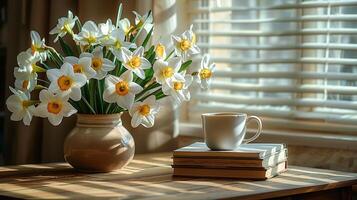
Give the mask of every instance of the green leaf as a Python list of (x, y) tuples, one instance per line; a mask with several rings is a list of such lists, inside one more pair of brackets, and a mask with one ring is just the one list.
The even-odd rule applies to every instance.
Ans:
[(59, 40), (62, 50), (66, 56), (74, 56), (74, 54), (70, 46), (60, 37), (59, 36)]
[(172, 50), (169, 54), (164, 60), (165, 61), (166, 61), (171, 57), (175, 50)]
[(154, 28), (153, 26), (145, 38), (142, 44), (143, 47), (145, 48), (152, 35), (153, 29)]
[(118, 8), (116, 22), (116, 27), (120, 26), (119, 25), (120, 20), (122, 12), (122, 3), (120, 3)]
[(187, 61), (181, 65), (180, 70), (179, 68), (179, 72), (185, 71), (189, 66), (190, 65), (192, 64), (192, 60), (189, 60)]

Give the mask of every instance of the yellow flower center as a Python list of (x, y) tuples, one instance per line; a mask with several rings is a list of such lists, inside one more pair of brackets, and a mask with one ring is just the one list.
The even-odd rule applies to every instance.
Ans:
[(24, 89), (28, 89), (29, 84), (29, 80), (24, 80), (22, 84), (22, 88)]
[(61, 31), (64, 32), (66, 32), (72, 34), (73, 32), (68, 22), (65, 22), (63, 26), (62, 28), (61, 26)]
[(83, 66), (79, 64), (74, 64), (73, 67), (74, 72), (77, 73), (83, 73)]
[(101, 58), (93, 58), (92, 61), (92, 68), (97, 71), (101, 69), (102, 68), (103, 62)]
[(124, 96), (129, 93), (130, 87), (129, 89), (129, 84), (125, 81), (121, 81), (115, 84), (116, 93), (121, 96)]
[(165, 67), (162, 71), (162, 76), (165, 78), (169, 78), (173, 76), (174, 72), (173, 68), (169, 66)]
[(191, 42), (189, 40), (185, 39), (183, 39), (179, 44), (180, 49), (183, 51), (187, 51), (191, 46)]
[(158, 44), (156, 47), (155, 51), (156, 55), (162, 58), (164, 56), (165, 50), (165, 46), (161, 44)]
[(28, 108), (30, 106), (34, 104), (30, 101), (24, 100), (23, 102), (22, 100), (22, 105), (24, 109)]
[(146, 104), (139, 107), (139, 113), (144, 116), (147, 116), (150, 112), (150, 106)]
[(87, 41), (89, 44), (97, 42), (96, 41), (96, 37), (95, 37), (91, 35), (87, 38)]
[(212, 71), (208, 69), (204, 68), (206, 69), (202, 69), (199, 74), (201, 79), (207, 79), (211, 77), (212, 75)]
[(36, 52), (40, 52), (45, 51), (43, 50), (45, 49), (40, 46), (33, 44), (31, 46), (31, 51), (32, 55), (36, 53)]
[(134, 56), (130, 61), (129, 59), (128, 65), (132, 68), (134, 69), (140, 67), (141, 63), (141, 61), (140, 57), (136, 56)]
[(65, 91), (69, 89), (72, 85), (73, 81), (70, 77), (63, 75), (57, 80), (58, 85), (60, 89), (60, 90)]
[(114, 45), (114, 46), (116, 49), (120, 49), (122, 46), (121, 42), (118, 40), (117, 40)]
[(184, 86), (183, 82), (174, 82), (174, 88), (176, 91), (181, 90), (182, 90), (183, 86)]
[(63, 106), (62, 103), (63, 102), (58, 101), (54, 101), (52, 102), (48, 102), (47, 107), (48, 112), (50, 113), (57, 114), (61, 111)]

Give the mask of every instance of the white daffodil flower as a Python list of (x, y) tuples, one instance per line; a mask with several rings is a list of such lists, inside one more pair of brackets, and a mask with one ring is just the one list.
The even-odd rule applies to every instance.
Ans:
[(116, 29), (112, 31), (108, 37), (108, 39), (102, 42), (104, 46), (109, 46), (112, 51), (116, 51), (120, 50), (121, 47), (130, 48), (136, 48), (136, 44), (134, 43), (126, 42), (125, 39), (125, 34), (123, 30), (119, 29)]
[(133, 76), (131, 71), (127, 70), (127, 71), (123, 73), (120, 77), (118, 77), (111, 75), (107, 76), (105, 80), (105, 89), (103, 94), (103, 98), (105, 102), (112, 103), (116, 103), (121, 107), (125, 109), (129, 109), (133, 104), (135, 99), (135, 95), (142, 91), (143, 89), (141, 86), (134, 82), (132, 82), (133, 80)]
[(154, 64), (153, 68), (154, 72), (154, 78), (155, 76), (157, 82), (161, 84), (168, 84), (173, 81), (184, 81), (184, 77), (179, 73), (178, 72), (181, 66), (182, 60), (181, 62), (181, 57), (172, 57), (166, 61), (162, 60), (157, 60)]
[(69, 56), (64, 58), (64, 62), (66, 63), (66, 62), (72, 65), (74, 73), (79, 73), (85, 75), (87, 79), (88, 80), (96, 76), (96, 71), (91, 67), (92, 63), (92, 58), (90, 57), (84, 57), (78, 58), (73, 56)]
[(25, 92), (32, 92), (37, 84), (37, 80), (38, 74), (37, 76), (36, 70), (42, 72), (44, 72), (42, 68), (38, 67), (36, 63), (39, 61), (39, 57), (32, 56), (28, 51), (24, 51), (26, 52), (21, 52), (17, 57), (17, 62), (20, 67), (15, 67), (14, 69), (15, 85), (16, 88)]
[(130, 108), (129, 113), (132, 118), (131, 123), (132, 127), (136, 128), (137, 127), (141, 124), (145, 127), (149, 128), (153, 126), (154, 124), (154, 116), (159, 110), (159, 105), (156, 100), (155, 96), (152, 95), (146, 99), (142, 102), (138, 102), (134, 103), (132, 107)]
[(18, 121), (23, 120), (23, 123), (28, 126), (30, 123), (35, 110), (34, 101), (29, 100), (29, 95), (26, 95), (24, 92), (15, 90), (14, 88), (10, 87), (10, 89), (13, 94), (14, 95), (9, 96), (6, 102), (6, 103), (8, 110), (12, 112), (10, 119), (14, 121)]
[(112, 23), (111, 19), (109, 19), (105, 22), (107, 23), (100, 23), (98, 26), (98, 27), (100, 31), (101, 36), (100, 41), (101, 44), (105, 46), (109, 46), (107, 45), (110, 44), (110, 36), (112, 32), (113, 31), (115, 30), (115, 26)]
[(192, 31), (191, 28), (190, 30), (186, 30), (180, 37), (174, 35), (173, 34), (171, 38), (174, 45), (175, 50), (175, 54), (178, 56), (182, 56), (184, 59), (185, 61), (189, 56), (194, 55), (200, 53), (200, 49), (199, 48), (196, 44), (196, 37)]
[(92, 78), (99, 80), (103, 79), (107, 74), (108, 72), (113, 70), (115, 67), (114, 63), (108, 59), (104, 58), (103, 55), (103, 48), (101, 47), (96, 47), (93, 51), (92, 53), (82, 53), (80, 56), (80, 58), (87, 57), (91, 58), (92, 62), (91, 67), (96, 71), (96, 75)]
[(74, 71), (72, 65), (68, 63), (64, 63), (61, 67), (60, 69), (53, 69), (47, 70), (47, 76), (48, 78), (51, 82), (49, 88), (50, 91), (56, 93), (63, 93), (68, 94), (71, 99), (75, 101), (77, 101), (81, 99), (81, 87), (86, 84), (86, 79), (85, 75), (78, 73), (74, 73)]
[(76, 20), (78, 20), (77, 16), (73, 16), (73, 13), (70, 11), (68, 11), (68, 13), (67, 17), (62, 17), (58, 19), (58, 23), (55, 28), (53, 28), (50, 32), (51, 35), (56, 34), (58, 34), (57, 35), (54, 41), (55, 42), (60, 38), (58, 37), (63, 37), (68, 33), (72, 35), (73, 35), (73, 30), (72, 30), (75, 25)]
[(115, 28), (115, 27), (112, 23), (111, 19), (107, 19), (106, 23), (100, 23), (98, 26), (102, 36), (103, 37), (107, 36), (107, 38), (110, 34)]
[(79, 44), (84, 46), (89, 45), (94, 45), (99, 44), (101, 36), (101, 34), (98, 27), (97, 26), (93, 21), (87, 21), (83, 26), (81, 32), (74, 36), (74, 40), (79, 43)]
[(147, 69), (151, 67), (150, 63), (147, 59), (143, 57), (144, 51), (144, 47), (140, 46), (133, 52), (124, 47), (122, 47), (120, 51), (113, 51), (113, 53), (123, 64), (125, 68), (131, 71), (136, 74), (139, 78), (143, 79), (145, 78), (145, 74), (144, 69)]
[(202, 59), (201, 62), (201, 66), (198, 72), (198, 82), (201, 86), (202, 89), (206, 89), (209, 88), (213, 74), (215, 70), (216, 65), (213, 63), (210, 64), (210, 58), (208, 54), (205, 54)]
[(191, 84), (193, 80), (193, 77), (190, 75), (185, 75), (185, 80), (183, 81), (174, 81), (169, 83), (168, 85), (164, 84), (162, 87), (163, 93), (166, 95), (170, 96), (170, 97), (176, 105), (180, 105), (183, 101), (189, 101), (190, 99), (190, 93), (188, 88)]
[(132, 28), (131, 24), (130, 26), (130, 21), (126, 18), (122, 19), (119, 21), (119, 28), (124, 31), (125, 35), (128, 35), (129, 32)]
[(44, 118), (48, 118), (49, 122), (53, 125), (56, 126), (60, 124), (63, 118), (64, 117), (68, 117), (77, 112), (77, 110), (68, 102), (69, 98), (68, 94), (62, 93), (52, 93), (51, 91), (47, 90), (41, 90), (40, 94), (39, 95), (40, 103), (36, 108), (36, 114)]
[(45, 41), (44, 37), (42, 40), (38, 32), (34, 31), (32, 31), (30, 32), (31, 40), (31, 46), (30, 51), (31, 49), (31, 54), (36, 57), (39, 57), (41, 61), (45, 61), (47, 58), (47, 53), (45, 47)]
[(34, 90), (37, 84), (37, 77), (38, 77), (37, 73), (35, 73), (30, 65), (28, 65), (24, 67), (15, 67), (14, 70), (15, 84), (15, 88), (25, 92), (30, 92)]
[(142, 16), (136, 12), (134, 10), (133, 12), (135, 15), (135, 23), (138, 28), (142, 28), (140, 27), (145, 26), (143, 27), (146, 32), (146, 33), (150, 32), (150, 31), (153, 26), (153, 18), (152, 14), (148, 13), (146, 13), (146, 14)]
[(166, 48), (162, 43), (158, 43), (155, 48), (155, 52), (157, 60), (158, 59), (162, 59), (163, 61), (166, 57)]

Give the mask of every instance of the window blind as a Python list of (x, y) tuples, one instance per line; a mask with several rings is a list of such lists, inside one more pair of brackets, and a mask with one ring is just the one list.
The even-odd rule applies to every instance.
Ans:
[(192, 96), (196, 100), (189, 105), (190, 120), (198, 119), (199, 113), (206, 112), (228, 111), (245, 112), (263, 117), (265, 126), (276, 128), (301, 129), (315, 131), (357, 133), (357, 0), (224, 0), (190, 0), (188, 13), (196, 30), (198, 44), (203, 52), (211, 54), (211, 60), (218, 64), (210, 90), (197, 92)]

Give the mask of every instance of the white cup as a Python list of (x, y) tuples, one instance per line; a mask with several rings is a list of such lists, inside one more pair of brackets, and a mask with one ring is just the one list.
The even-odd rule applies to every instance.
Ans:
[[(262, 128), (262, 123), (260, 119), (256, 116), (247, 116), (247, 114), (241, 113), (206, 113), (201, 115), (205, 142), (208, 148), (212, 150), (233, 150), (237, 148), (240, 144), (244, 143), (248, 143), (253, 141), (258, 138), (261, 132)], [(248, 139), (244, 139), (246, 133), (246, 129), (247, 123), (252, 120), (255, 120), (258, 125), (257, 131), (254, 136)]]

